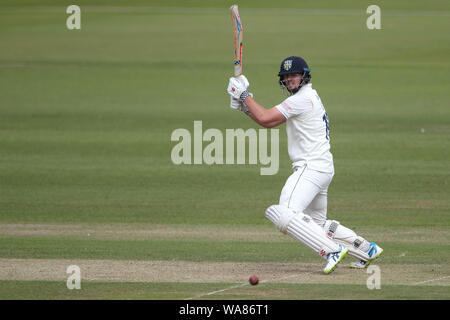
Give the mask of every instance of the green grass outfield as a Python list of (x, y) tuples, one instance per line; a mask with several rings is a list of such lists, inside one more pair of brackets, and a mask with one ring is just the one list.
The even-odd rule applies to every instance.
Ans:
[[(289, 55), (302, 55), (311, 66), (313, 87), (319, 92), (330, 119), (332, 148), (336, 172), (328, 194), (328, 215), (384, 247), (384, 256), (373, 263), (381, 269), (381, 289), (369, 290), (365, 284), (370, 275), (363, 270), (349, 270), (347, 257), (330, 276), (320, 274), (324, 262), (304, 246), (279, 233), (264, 216), (264, 209), (278, 201), (280, 191), (291, 171), (286, 145), (285, 124), (280, 127), (280, 166), (277, 175), (260, 176), (260, 165), (173, 165), (171, 133), (181, 127), (193, 133), (195, 120), (201, 120), (205, 129), (259, 128), (243, 114), (230, 109), (226, 87), (233, 72), (233, 53), (229, 1), (76, 1), (81, 8), (81, 30), (66, 29), (66, 9), (73, 1), (4, 1), (0, 5), (0, 264), (0, 299), (435, 299), (450, 299), (450, 91), (450, 5), (448, 1), (240, 1), (239, 6), (244, 29), (244, 71), (256, 100), (269, 109), (284, 99), (276, 81), (280, 62)], [(68, 290), (66, 267), (73, 264), (81, 266), (82, 290)], [(367, 8), (371, 3), (381, 6), (381, 30), (366, 29)], [(255, 288), (245, 284), (250, 274), (257, 274), (262, 282)]]

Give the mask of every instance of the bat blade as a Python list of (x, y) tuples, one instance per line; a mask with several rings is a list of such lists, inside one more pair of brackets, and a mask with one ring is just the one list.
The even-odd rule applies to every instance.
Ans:
[(234, 57), (234, 74), (236, 77), (242, 75), (242, 59), (243, 37), (243, 28), (237, 4), (230, 7), (233, 30)]

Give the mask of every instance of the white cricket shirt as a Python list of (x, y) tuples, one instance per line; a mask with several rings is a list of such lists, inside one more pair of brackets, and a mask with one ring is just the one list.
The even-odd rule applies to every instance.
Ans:
[(289, 97), (276, 107), (286, 118), (286, 126), (289, 156), (293, 163), (293, 167), (303, 166), (307, 164), (308, 168), (322, 172), (330, 173), (334, 172), (333, 157), (330, 151), (329, 128), (329, 123), (326, 111), (316, 90), (312, 89), (312, 84), (306, 84), (295, 94)]

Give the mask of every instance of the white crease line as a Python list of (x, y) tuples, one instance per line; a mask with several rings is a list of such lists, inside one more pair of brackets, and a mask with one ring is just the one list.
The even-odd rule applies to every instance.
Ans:
[(450, 278), (450, 276), (445, 276), (443, 277), (442, 277), (434, 279), (418, 282), (411, 284), (413, 285), (417, 285), (426, 283), (435, 281), (442, 280), (448, 278)]
[(195, 298), (200, 298), (205, 296), (212, 295), (217, 293), (222, 292), (233, 289), (241, 287), (248, 285), (248, 283), (244, 283), (237, 285), (227, 288), (211, 292), (205, 294), (201, 294), (191, 298), (187, 298), (183, 300), (191, 300)]
[[(191, 300), (195, 298), (200, 298), (205, 296), (214, 295), (214, 294), (230, 290), (242, 287), (249, 285), (249, 283), (245, 282), (247, 283), (241, 283), (241, 284), (230, 287), (223, 289), (203, 294), (198, 295), (194, 297), (183, 299), (186, 300)], [(284, 280), (289, 278), (301, 276), (300, 274), (295, 274), (297, 275), (292, 275), (276, 279), (270, 280), (263, 280), (258, 283), (261, 283), (273, 282), (277, 281)]]

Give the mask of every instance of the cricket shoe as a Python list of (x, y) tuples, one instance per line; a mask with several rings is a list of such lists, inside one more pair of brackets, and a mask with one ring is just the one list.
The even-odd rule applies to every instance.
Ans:
[(327, 264), (325, 268), (324, 269), (324, 274), (328, 274), (334, 271), (337, 266), (343, 259), (347, 253), (349, 249), (343, 245), (339, 244), (340, 251), (332, 253), (327, 254)]
[(370, 245), (368, 253), (370, 259), (366, 261), (367, 260), (361, 260), (353, 262), (350, 264), (350, 268), (358, 269), (362, 269), (367, 268), (370, 264), (370, 263), (376, 259), (383, 253), (383, 249), (377, 245), (373, 242), (371, 242)]

